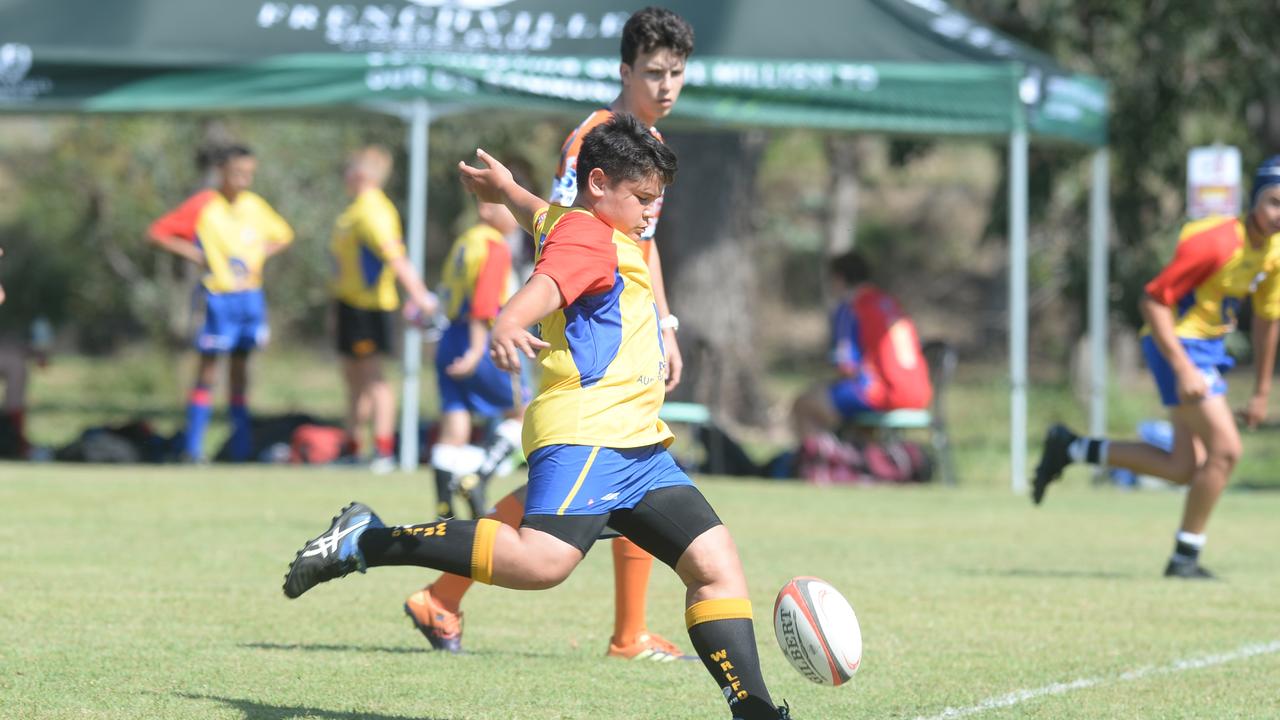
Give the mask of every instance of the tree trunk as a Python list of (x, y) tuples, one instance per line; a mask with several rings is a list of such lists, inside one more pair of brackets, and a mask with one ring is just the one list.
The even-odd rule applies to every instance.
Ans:
[(829, 135), (826, 143), (830, 166), (830, 184), (825, 253), (826, 257), (833, 257), (853, 249), (856, 244), (856, 229), (858, 216), (860, 183), (859, 174), (861, 164), (859, 138), (851, 135)]
[(721, 417), (745, 424), (764, 425), (768, 406), (761, 388), (762, 366), (756, 344), (756, 300), (758, 294), (752, 214), (756, 173), (765, 141), (760, 132), (675, 132), (665, 135), (680, 160), (676, 183), (668, 190), (657, 239), (662, 255), (667, 292), (672, 311), (681, 318), (680, 345), (685, 364), (684, 380), (673, 397), (707, 404)]

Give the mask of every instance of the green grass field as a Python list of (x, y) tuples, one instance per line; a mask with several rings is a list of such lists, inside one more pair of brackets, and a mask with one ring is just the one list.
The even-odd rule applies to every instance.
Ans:
[[(535, 594), (480, 587), (467, 598), (466, 656), (433, 654), (400, 611), (403, 598), (432, 574), (403, 568), (381, 569), (319, 587), (295, 602), (281, 595), (280, 580), (295, 550), (351, 498), (369, 502), (391, 523), (424, 519), (431, 497), (424, 475), (377, 477), (351, 470), (131, 468), (0, 465), (0, 544), (0, 718), (408, 719), (725, 718), (724, 702), (698, 663), (652, 665), (603, 660), (612, 620), (612, 579), (607, 548), (600, 548), (559, 588)], [(706, 478), (700, 484), (736, 535), (751, 585), (765, 672), (776, 698), (787, 698), (799, 720), (850, 718), (1272, 718), (1280, 716), (1279, 566), (1275, 561), (1280, 493), (1233, 492), (1223, 497), (1204, 561), (1226, 581), (1196, 585), (1159, 578), (1180, 508), (1180, 494), (1087, 489), (1082, 477), (1055, 489), (1040, 510), (999, 488), (827, 488)], [(777, 647), (769, 623), (774, 593), (790, 576), (823, 576), (846, 594), (859, 614), (865, 641), (864, 666), (848, 686), (832, 689), (811, 684), (790, 668)], [(650, 626), (683, 641), (681, 590), (672, 574), (658, 566), (650, 590)]]

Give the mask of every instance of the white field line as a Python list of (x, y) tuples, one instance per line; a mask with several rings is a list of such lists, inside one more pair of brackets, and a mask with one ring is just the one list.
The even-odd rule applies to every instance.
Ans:
[(1053, 683), (1039, 688), (1019, 690), (1000, 696), (989, 698), (975, 705), (964, 708), (947, 708), (939, 714), (928, 716), (918, 716), (915, 720), (949, 720), (1016, 705), (1045, 696), (1058, 695), (1078, 690), (1114, 683), (1135, 681), (1150, 677), (1216, 666), (1261, 655), (1280, 653), (1280, 641), (1245, 645), (1233, 651), (1183, 659), (1161, 666), (1147, 666), (1124, 672), (1114, 676), (1082, 678), (1067, 682)]

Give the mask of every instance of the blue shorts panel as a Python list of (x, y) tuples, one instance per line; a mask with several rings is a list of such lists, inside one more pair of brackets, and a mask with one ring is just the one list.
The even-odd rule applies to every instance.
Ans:
[[(1226, 394), (1227, 386), (1223, 373), (1234, 366), (1234, 359), (1227, 354), (1223, 340), (1204, 340), (1179, 338), (1192, 363), (1199, 369), (1204, 376), (1209, 397)], [(1172, 367), (1159, 349), (1151, 335), (1142, 337), (1142, 348), (1147, 363), (1161, 397), (1162, 404), (1167, 407), (1175, 407), (1181, 404), (1178, 394), (1177, 379)]]
[(859, 375), (854, 377), (842, 379), (831, 384), (829, 388), (829, 396), (833, 405), (844, 419), (848, 419), (858, 414), (876, 410), (868, 399), (867, 390), (869, 383), (867, 376)]
[(269, 338), (265, 297), (261, 289), (228, 293), (214, 293), (204, 290), (205, 316), (204, 324), (195, 341), (196, 348), (202, 353), (246, 352), (264, 346)]
[(486, 351), (473, 374), (467, 378), (457, 379), (451, 377), (444, 371), (454, 360), (465, 353), (470, 343), (469, 328), (465, 322), (450, 325), (441, 338), (437, 347), (436, 366), (442, 412), (466, 411), (485, 416), (499, 416), (513, 409), (519, 404), (528, 402), (530, 395), (524, 374), (514, 374), (501, 370), (495, 365)]
[(528, 457), (529, 476), (525, 515), (551, 514), (576, 515), (597, 515), (634, 507), (650, 490), (681, 485), (693, 486), (693, 482), (662, 445), (623, 449), (574, 445), (552, 445), (537, 449)]

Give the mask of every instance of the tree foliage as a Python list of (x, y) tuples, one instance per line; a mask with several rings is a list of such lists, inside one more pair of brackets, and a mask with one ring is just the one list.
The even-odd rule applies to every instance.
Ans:
[[(1280, 56), (1274, 50), (1274, 34), (1280, 20), (1280, 3), (1275, 0), (1220, 0), (1216, 2), (1073, 0), (957, 0), (953, 5), (1046, 52), (1071, 69), (1101, 76), (1111, 84), (1110, 154), (1112, 215), (1115, 238), (1112, 267), (1115, 308), (1132, 322), (1137, 322), (1136, 301), (1143, 284), (1169, 256), (1176, 230), (1183, 217), (1186, 155), (1190, 148), (1219, 142), (1241, 147), (1246, 174), (1263, 158), (1280, 151)], [(1058, 151), (1033, 150), (1033, 208), (1048, 208), (1050, 222), (1082, 217), (1087, 197), (1078, 156)], [(1067, 251), (1072, 271), (1059, 289), (1082, 304), (1085, 248), (1081, 241)], [(1066, 183), (1077, 187), (1053, 204), (1054, 187)], [(1002, 212), (992, 222), (1003, 222)]]

